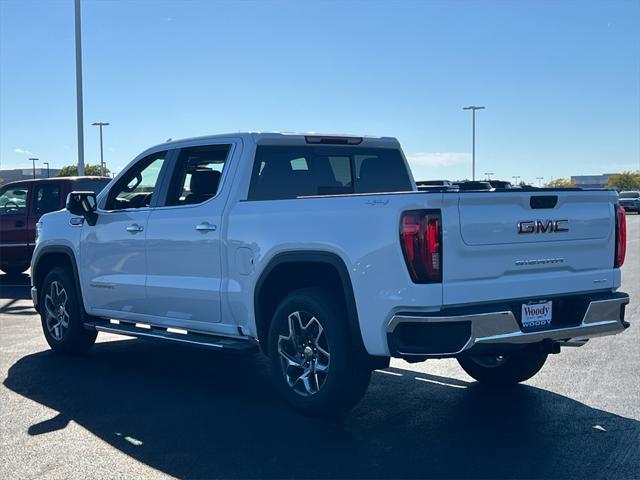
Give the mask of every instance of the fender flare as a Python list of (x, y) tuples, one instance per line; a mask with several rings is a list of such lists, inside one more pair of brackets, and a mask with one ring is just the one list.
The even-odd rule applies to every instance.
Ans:
[(355, 348), (361, 358), (369, 361), (370, 357), (364, 345), (351, 279), (346, 266), (341, 257), (334, 253), (325, 251), (306, 250), (300, 251), (281, 252), (275, 255), (261, 272), (254, 289), (254, 315), (256, 326), (259, 332), (259, 325), (267, 319), (261, 318), (259, 306), (259, 296), (265, 281), (273, 270), (278, 266), (287, 263), (323, 263), (332, 266), (338, 274), (344, 296), (347, 313), (347, 319), (349, 331), (355, 344)]
[(38, 273), (38, 265), (41, 260), (49, 254), (62, 254), (67, 257), (71, 265), (72, 273), (77, 293), (80, 300), (80, 305), (83, 315), (87, 315), (86, 314), (79, 275), (77, 263), (74, 252), (70, 247), (62, 245), (53, 245), (49, 246), (46, 246), (39, 250), (32, 260), (31, 279), (32, 286), (36, 287), (39, 289), (42, 285), (36, 285), (36, 280)]

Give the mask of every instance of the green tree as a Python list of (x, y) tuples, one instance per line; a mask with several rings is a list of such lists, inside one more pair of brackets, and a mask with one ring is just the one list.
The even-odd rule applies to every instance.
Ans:
[(609, 179), (607, 185), (608, 188), (614, 188), (619, 191), (640, 190), (640, 171), (634, 172), (628, 171), (627, 171), (609, 176)]
[(575, 186), (573, 182), (569, 179), (561, 178), (557, 178), (545, 184), (545, 187), (550, 188), (570, 188)]
[[(67, 165), (62, 168), (58, 174), (59, 177), (78, 176), (78, 169), (77, 165)], [(101, 176), (102, 174), (100, 165), (85, 164), (85, 175), (90, 176)], [(110, 173), (109, 169), (105, 167), (107, 177)]]

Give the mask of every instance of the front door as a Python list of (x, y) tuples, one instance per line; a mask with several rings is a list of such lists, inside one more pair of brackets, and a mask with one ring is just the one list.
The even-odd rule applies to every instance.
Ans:
[(80, 247), (80, 269), (83, 292), (92, 314), (124, 319), (138, 319), (147, 312), (145, 285), (147, 259), (145, 249), (147, 230), (147, 222), (157, 195), (159, 180), (164, 170), (166, 152), (162, 151), (148, 156), (135, 163), (110, 189), (105, 200), (100, 202), (96, 224), (92, 226), (83, 222)]
[(233, 143), (220, 144), (185, 148), (181, 149), (178, 155), (164, 202), (152, 211), (149, 218), (147, 234), (147, 298), (152, 314), (160, 323), (175, 324), (178, 319), (182, 325), (194, 328), (203, 323), (220, 322), (222, 273), (221, 268), (221, 240), (222, 216), (226, 195), (220, 194), (227, 175), (225, 165), (233, 149)]

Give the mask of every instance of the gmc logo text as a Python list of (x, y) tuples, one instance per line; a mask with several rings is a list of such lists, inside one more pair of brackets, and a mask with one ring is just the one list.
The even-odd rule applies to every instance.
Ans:
[(551, 219), (549, 220), (531, 220), (518, 222), (517, 226), (518, 234), (547, 233), (568, 232), (569, 230), (567, 225), (569, 220), (563, 219), (555, 220)]

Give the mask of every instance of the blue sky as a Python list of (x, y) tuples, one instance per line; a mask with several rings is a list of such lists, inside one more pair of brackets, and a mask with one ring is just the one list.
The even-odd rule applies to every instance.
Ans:
[[(477, 174), (489, 171), (504, 179), (516, 175), (534, 183), (536, 176), (553, 177), (610, 172), (640, 168), (640, 2), (450, 1), (440, 2), (336, 2), (83, 1), (83, 42), (86, 162), (98, 162), (98, 131), (89, 125), (96, 120), (112, 123), (105, 130), (105, 161), (116, 172), (141, 151), (166, 139), (242, 130), (346, 132), (398, 136), (417, 178), (470, 178), (471, 117), (461, 108), (469, 103), (487, 106), (478, 114), (477, 147)], [(0, 1), (0, 168), (30, 168), (29, 156), (35, 156), (55, 167), (76, 162), (73, 1)]]

